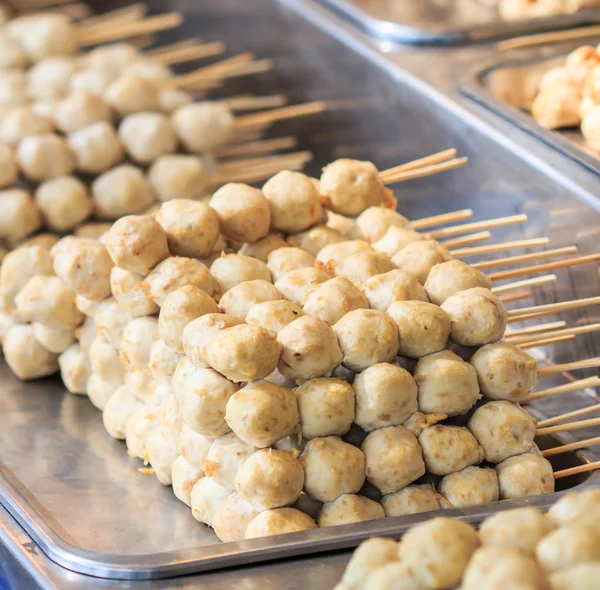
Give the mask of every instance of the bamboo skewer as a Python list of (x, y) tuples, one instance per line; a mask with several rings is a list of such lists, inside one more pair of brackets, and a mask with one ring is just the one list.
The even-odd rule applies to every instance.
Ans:
[(168, 66), (220, 55), (225, 51), (225, 46), (221, 41), (214, 42), (192, 46), (174, 50), (156, 55), (151, 55), (150, 58), (158, 62)]
[(297, 138), (292, 136), (235, 144), (227, 145), (217, 149), (212, 153), (217, 157), (222, 158), (246, 156), (275, 152), (279, 150), (291, 149), (297, 146)]
[(545, 246), (549, 243), (549, 239), (546, 236), (541, 238), (527, 239), (475, 247), (467, 248), (462, 248), (459, 250), (453, 251), (452, 254), (457, 257), (465, 257), (484, 254), (513, 249), (538, 246)]
[(416, 231), (426, 228), (471, 218), (473, 214), (471, 208), (457, 211), (423, 218), (412, 221), (411, 224), (412, 229)]
[(464, 157), (456, 158), (437, 164), (426, 166), (412, 170), (408, 170), (391, 175), (385, 177), (384, 182), (387, 185), (424, 177), (452, 170), (463, 166), (468, 162), (468, 158)]
[(592, 427), (600, 425), (600, 418), (593, 418), (590, 419), (574, 422), (543, 428), (539, 428), (535, 431), (537, 436), (553, 434)]
[(585, 298), (570, 301), (551, 304), (535, 306), (508, 311), (509, 321), (520, 321), (524, 319), (568, 311), (590, 306), (600, 304), (600, 296), (597, 297)]
[(384, 183), (387, 183), (386, 179), (395, 177), (398, 173), (416, 169), (435, 164), (444, 162), (453, 159), (457, 154), (457, 149), (452, 148), (421, 158), (385, 170), (380, 173), (380, 177)]
[(454, 226), (428, 232), (427, 237), (431, 239), (435, 239), (465, 234), (475, 231), (491, 229), (506, 226), (525, 223), (528, 218), (525, 214), (504, 217), (483, 221)]
[(541, 286), (554, 283), (557, 281), (556, 275), (552, 274), (528, 279), (493, 287), (492, 291), (497, 294), (503, 293), (507, 291), (513, 290), (525, 287)]
[(537, 371), (537, 375), (538, 379), (554, 375), (560, 373), (581, 369), (594, 368), (600, 366), (600, 357), (593, 358), (562, 364), (539, 367)]
[(235, 160), (220, 163), (218, 172), (244, 168), (249, 169), (256, 167), (256, 166), (269, 165), (273, 163), (291, 160), (307, 160), (312, 157), (312, 153), (308, 151), (301, 151), (278, 155), (274, 155)]
[(565, 336), (561, 336), (531, 341), (517, 346), (523, 350), (561, 343), (574, 340), (576, 336), (572, 335), (567, 335)]
[(600, 437), (596, 437), (589, 439), (580, 441), (556, 447), (542, 451), (542, 455), (545, 457), (553, 456), (564, 453), (576, 450), (588, 448), (595, 445), (600, 444)]
[(495, 273), (489, 274), (488, 277), (493, 281), (522, 276), (539, 272), (543, 272), (560, 268), (564, 268), (584, 264), (600, 261), (600, 253), (583, 256), (528, 267)]
[(535, 46), (551, 43), (584, 38), (595, 36), (600, 34), (600, 26), (596, 25), (592, 26), (582, 27), (576, 29), (527, 35), (500, 42), (495, 45), (497, 49), (503, 51)]
[(126, 24), (142, 20), (147, 15), (147, 6), (143, 3), (137, 3), (126, 7), (101, 14), (88, 17), (75, 24), (78, 32), (88, 32), (95, 28)]
[[(467, 246), (471, 244), (476, 243), (490, 239), (492, 236), (491, 232), (487, 231), (478, 232), (464, 236), (443, 241), (440, 242), (440, 244), (447, 248), (458, 248), (463, 246)], [(449, 253), (453, 254), (452, 249)]]
[(518, 292), (511, 295), (506, 295), (498, 297), (504, 304), (528, 298), (533, 297), (533, 293), (530, 289), (526, 291)]
[(591, 406), (567, 413), (563, 414), (538, 422), (537, 427), (539, 428), (553, 425), (586, 415), (600, 411), (600, 403), (595, 405)]
[(226, 105), (231, 111), (244, 110), (250, 110), (271, 109), (284, 106), (287, 102), (287, 97), (281, 93), (280, 95), (262, 96), (243, 95), (220, 100), (218, 102)]
[(513, 338), (518, 336), (543, 332), (548, 331), (555, 330), (566, 327), (566, 321), (557, 321), (544, 324), (540, 324), (519, 329), (511, 331), (506, 331), (504, 340), (510, 341), (511, 336)]
[[(545, 336), (549, 338), (554, 336), (577, 335), (600, 331), (600, 323), (595, 323), (584, 326), (572, 327), (545, 333)], [(512, 339), (512, 344), (523, 344), (535, 339), (535, 336), (523, 336)]]
[(538, 392), (531, 393), (526, 399), (524, 403), (528, 403), (532, 401), (566, 393), (570, 393), (588, 388), (589, 387), (598, 387), (600, 384), (600, 378), (596, 377), (587, 378), (575, 381)]
[(493, 260), (479, 262), (471, 264), (472, 267), (482, 270), (499, 266), (506, 266), (534, 260), (538, 260), (569, 255), (577, 253), (577, 246), (570, 246), (561, 248), (560, 248), (533, 253), (501, 258)]
[(159, 46), (145, 51), (145, 55), (148, 57), (160, 57), (173, 52), (202, 45), (200, 39), (196, 38), (189, 38), (184, 40)]
[(583, 465), (562, 470), (554, 473), (554, 478), (557, 479), (573, 475), (575, 475), (595, 470), (600, 468), (600, 461), (584, 464)]
[(238, 129), (263, 125), (268, 125), (277, 121), (304, 116), (320, 113), (326, 110), (327, 106), (325, 102), (320, 101), (313, 102), (290, 106), (263, 112), (246, 115), (237, 118), (235, 124)]

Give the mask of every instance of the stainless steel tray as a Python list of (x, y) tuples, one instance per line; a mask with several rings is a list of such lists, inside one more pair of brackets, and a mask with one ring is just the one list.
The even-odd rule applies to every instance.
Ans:
[(573, 27), (600, 22), (600, 11), (592, 10), (579, 13), (542, 18), (510, 21), (502, 20), (494, 7), (480, 0), (318, 0), (349, 20), (355, 25), (376, 37), (398, 42), (414, 44), (456, 44), (485, 41), (500, 38)]
[[(582, 175), (578, 166), (569, 178), (543, 167), (543, 153), (521, 153), (517, 146), (406, 73), (378, 60), (367, 47), (325, 19), (313, 24), (295, 12), (305, 3), (301, 0), (278, 3), (273, 0), (255, 0), (251, 6), (243, 0), (180, 0), (176, 5), (187, 13), (186, 29), (181, 34), (224, 39), (232, 52), (251, 50), (261, 56), (279, 56), (276, 71), (258, 80), (245, 80), (234, 92), (285, 92), (293, 102), (325, 98), (331, 107), (325, 117), (286, 124), (277, 131), (299, 133), (302, 145), (313, 149), (317, 157), (311, 171), (316, 175), (320, 166), (341, 155), (374, 160), (380, 169), (454, 145), (472, 160), (467, 169), (405, 184), (397, 191), (400, 211), (413, 218), (471, 207), (477, 219), (527, 211), (531, 222), (524, 228), (507, 228), (496, 233), (496, 240), (548, 235), (556, 245), (576, 243), (584, 253), (595, 247), (600, 218), (596, 194), (600, 184)], [(125, 579), (155, 579), (354, 546), (371, 535), (399, 535), (405, 528), (431, 515), (389, 519), (286, 536), (228, 544), (217, 543), (212, 532), (193, 520), (188, 509), (154, 479), (136, 472), (140, 464), (126, 455), (124, 445), (111, 439), (103, 430), (100, 415), (85, 398), (67, 394), (55, 379), (23, 385), (0, 366), (0, 500), (45, 553), (58, 564), (84, 574)], [(600, 284), (596, 268), (582, 267), (560, 272), (560, 286), (535, 292), (535, 301), (541, 303), (599, 292)], [(550, 352), (557, 362), (600, 355), (600, 342), (590, 334)], [(556, 499), (556, 495), (447, 512), (474, 520), (513, 504), (534, 503), (544, 506)], [(545, 403), (546, 415), (592, 403), (592, 391)], [(593, 456), (567, 455), (562, 460), (570, 465)], [(569, 314), (572, 321), (586, 317), (586, 311)], [(577, 485), (583, 477), (560, 483)], [(582, 485), (596, 485), (596, 477)]]
[(517, 59), (498, 61), (484, 66), (480, 66), (463, 81), (460, 86), (461, 91), (467, 96), (499, 114), (526, 131), (534, 135), (594, 172), (600, 172), (600, 154), (588, 148), (579, 128), (555, 130), (546, 129), (537, 123), (530, 114), (530, 107), (535, 96), (538, 82), (545, 71), (554, 66), (563, 64), (567, 53), (564, 47), (541, 55), (521, 57)]

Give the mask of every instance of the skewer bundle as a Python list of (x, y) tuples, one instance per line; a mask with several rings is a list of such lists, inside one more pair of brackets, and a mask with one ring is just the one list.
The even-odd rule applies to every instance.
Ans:
[(391, 590), (395, 588), (414, 590), (459, 587), (466, 590), (513, 588), (527, 588), (531, 590), (586, 590), (596, 588), (600, 571), (600, 527), (597, 520), (600, 507), (600, 493), (596, 490), (572, 492), (561, 498), (544, 514), (535, 507), (524, 507), (497, 513), (484, 520), (478, 530), (465, 522), (439, 517), (415, 526), (407, 531), (399, 542), (390, 539), (372, 538), (361, 544), (354, 553), (336, 590)]

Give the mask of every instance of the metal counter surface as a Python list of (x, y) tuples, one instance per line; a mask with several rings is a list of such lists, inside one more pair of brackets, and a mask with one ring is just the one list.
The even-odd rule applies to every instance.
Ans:
[[(277, 70), (261, 79), (245, 81), (237, 92), (285, 92), (292, 102), (322, 98), (330, 101), (330, 111), (321, 118), (282, 125), (279, 132), (300, 132), (303, 146), (315, 150), (316, 160), (311, 172), (317, 173), (319, 166), (341, 155), (372, 159), (382, 168), (454, 145), (472, 160), (469, 167), (445, 175), (408, 183), (397, 190), (401, 211), (413, 218), (471, 206), (477, 219), (525, 211), (531, 216), (530, 226), (497, 232), (498, 238), (548, 234), (557, 245), (576, 242), (584, 253), (596, 248), (600, 184), (596, 176), (456, 93), (455, 82), (465, 70), (492, 53), (489, 48), (455, 50), (447, 53), (438, 49), (417, 51), (375, 42), (309, 0), (290, 0), (276, 5), (272, 0), (206, 0), (201, 3), (190, 0), (172, 3), (190, 14), (185, 33), (226, 39), (232, 52), (252, 50), (261, 57), (277, 56)], [(40, 432), (46, 427), (64, 453), (60, 461), (47, 460), (45, 469), (74, 491), (73, 503), (65, 502), (64, 489), (48, 487), (42, 494), (58, 521), (80, 519), (79, 534), (95, 544), (111, 514), (101, 486), (136, 496), (138, 509), (110, 529), (122, 545), (130, 532), (146, 547), (173, 543), (172, 526), (199, 536), (198, 528), (184, 506), (179, 504), (155, 480), (136, 473), (137, 465), (124, 454), (123, 446), (103, 432), (99, 416), (86, 399), (65, 395), (55, 382), (39, 393), (56, 396), (50, 405), (57, 420), (51, 424), (39, 424)], [(15, 522), (2, 512), (0, 535), (6, 539), (6, 549), (36, 575), (19, 588), (105, 588), (244, 588), (329, 589), (338, 580), (348, 554), (324, 556), (160, 581), (140, 582), (102, 580), (75, 574), (55, 565), (36, 549)], [(583, 267), (560, 273), (560, 286), (537, 294), (538, 303), (599, 292), (598, 274)], [(586, 335), (575, 344), (555, 348), (553, 358), (558, 361), (599, 355), (599, 339)], [(26, 455), (41, 450), (45, 436), (28, 435), (29, 419), (22, 424), (23, 436), (14, 441), (13, 457), (22, 454), (19, 464), (9, 468), (27, 471)], [(27, 385), (27, 396), (12, 395), (17, 405), (12, 416), (36, 415), (35, 385)], [(594, 392), (583, 392), (565, 402), (544, 404), (548, 415), (590, 402)], [(89, 494), (87, 474), (101, 474), (93, 494)], [(296, 11), (320, 25), (322, 31), (297, 16)], [(590, 316), (587, 311), (570, 315), (572, 321)], [(6, 376), (2, 386), (18, 387)], [(9, 407), (2, 419), (11, 419)]]

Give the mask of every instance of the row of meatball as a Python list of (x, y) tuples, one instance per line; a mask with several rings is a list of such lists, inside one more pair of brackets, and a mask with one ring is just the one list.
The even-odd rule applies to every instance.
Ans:
[(597, 587), (600, 570), (600, 530), (597, 520), (600, 508), (600, 495), (596, 489), (582, 492), (571, 492), (552, 505), (546, 514), (534, 507), (523, 507), (500, 512), (485, 519), (477, 530), (465, 522), (444, 518), (436, 518), (410, 528), (398, 542), (389, 539), (373, 538), (361, 544), (353, 555), (336, 590), (422, 590), (459, 587), (465, 590), (520, 588), (531, 590), (591, 590)]

